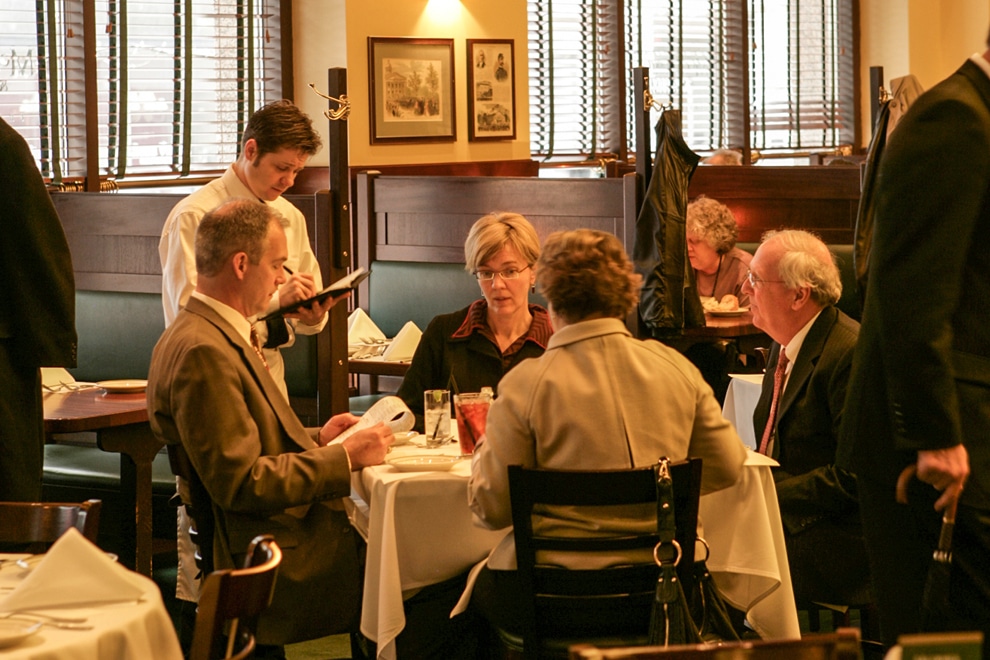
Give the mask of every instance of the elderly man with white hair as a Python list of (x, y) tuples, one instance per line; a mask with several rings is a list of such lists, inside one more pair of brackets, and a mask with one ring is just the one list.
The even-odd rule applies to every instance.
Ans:
[(870, 602), (869, 575), (854, 475), (835, 466), (839, 445), (838, 434), (859, 324), (835, 307), (842, 290), (838, 268), (828, 247), (816, 236), (800, 229), (767, 233), (752, 260), (743, 291), (749, 295), (754, 324), (773, 339), (760, 399), (754, 413), (754, 428), (760, 451), (778, 460), (774, 473), (797, 603), (863, 604)]

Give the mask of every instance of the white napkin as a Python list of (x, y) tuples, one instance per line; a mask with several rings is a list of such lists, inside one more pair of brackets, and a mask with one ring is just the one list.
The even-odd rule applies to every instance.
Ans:
[(363, 309), (357, 308), (348, 317), (348, 345), (364, 344), (368, 338), (379, 340), (387, 339), (385, 335), (371, 319)]
[(422, 332), (413, 321), (408, 321), (400, 330), (383, 354), (384, 361), (410, 361), (412, 358), (422, 336)]
[(74, 383), (75, 379), (67, 370), (61, 367), (41, 367), (41, 379), (43, 387), (56, 388), (66, 383)]
[(59, 538), (18, 587), (8, 595), (0, 600), (0, 612), (22, 611), (64, 607), (77, 607), (102, 603), (136, 601), (142, 597), (144, 590), (131, 578), (128, 570), (114, 562), (107, 554), (87, 539), (76, 528), (71, 528)]

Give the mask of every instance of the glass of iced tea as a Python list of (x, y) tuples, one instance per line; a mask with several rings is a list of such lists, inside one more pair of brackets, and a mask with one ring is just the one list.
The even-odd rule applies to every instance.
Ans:
[(462, 393), (454, 395), (454, 400), (459, 441), (462, 456), (472, 454), (476, 446), (485, 434), (487, 417), (493, 394), (489, 388), (485, 388), (486, 391), (475, 393)]

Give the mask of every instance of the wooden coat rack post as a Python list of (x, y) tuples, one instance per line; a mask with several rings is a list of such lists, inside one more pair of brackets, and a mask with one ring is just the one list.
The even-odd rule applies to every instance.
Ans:
[[(347, 274), (351, 266), (351, 248), (347, 117), (350, 109), (346, 102), (346, 68), (329, 68), (327, 95), (341, 107), (325, 111), (329, 124), (329, 209), (317, 209), (318, 216), (329, 220), (322, 228), (326, 236), (317, 236), (315, 240), (329, 242), (328, 263), (320, 263), (325, 282), (332, 282)], [(331, 356), (330, 365), (331, 377), (322, 384), (318, 393), (318, 415), (321, 426), (331, 415), (349, 410), (349, 391), (347, 345), (347, 304), (341, 303), (331, 308), (327, 327), (318, 337), (318, 353)]]

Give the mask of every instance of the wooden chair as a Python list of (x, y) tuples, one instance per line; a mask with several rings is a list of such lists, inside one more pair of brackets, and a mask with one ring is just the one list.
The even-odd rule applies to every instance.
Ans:
[[(646, 644), (659, 571), (655, 562), (588, 570), (539, 565), (536, 561), (537, 552), (548, 551), (576, 553), (601, 552), (621, 553), (636, 549), (653, 549), (659, 541), (655, 523), (649, 533), (608, 537), (585, 537), (535, 536), (532, 523), (534, 507), (573, 506), (643, 505), (655, 521), (657, 498), (656, 476), (653, 467), (611, 471), (557, 471), (509, 466), (508, 471), (520, 590), (529, 596), (520, 602), (521, 635), (499, 629), (498, 633), (507, 656), (522, 653), (526, 658), (551, 657), (566, 658), (569, 646), (584, 640), (602, 646)], [(688, 589), (693, 565), (701, 479), (702, 459), (693, 459), (671, 465), (675, 496), (676, 537), (683, 551), (678, 574)]]
[(785, 640), (748, 640), (712, 645), (693, 645), (662, 647), (652, 646), (616, 648), (599, 648), (589, 645), (576, 645), (571, 648), (569, 660), (860, 660), (859, 631), (854, 628), (842, 628), (833, 633), (808, 635), (799, 639)]
[(102, 502), (96, 498), (80, 503), (39, 502), (0, 502), (0, 544), (7, 545), (17, 544), (26, 552), (42, 553), (69, 529), (74, 527), (95, 544), (97, 540)]
[[(258, 616), (267, 608), (271, 601), (282, 553), (271, 535), (263, 535), (255, 538), (249, 546), (244, 568), (217, 570), (207, 576), (201, 589), (193, 638), (189, 660), (216, 660), (222, 658), (241, 660), (252, 657), (256, 646), (254, 634)], [(224, 636), (225, 627), (229, 624), (228, 635)]]

